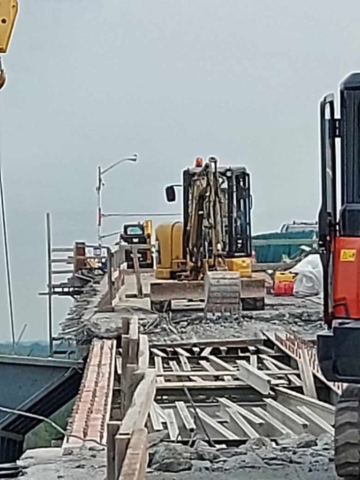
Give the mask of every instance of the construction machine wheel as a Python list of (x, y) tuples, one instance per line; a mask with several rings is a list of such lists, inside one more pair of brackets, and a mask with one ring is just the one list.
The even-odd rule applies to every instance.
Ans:
[(360, 480), (360, 385), (348, 385), (345, 389), (336, 407), (335, 416), (335, 466), (337, 475), (344, 480)]
[(205, 299), (205, 313), (215, 314), (217, 313), (235, 315), (241, 313), (241, 289), (240, 276), (239, 272), (231, 271), (214, 271), (206, 273), (204, 281)]

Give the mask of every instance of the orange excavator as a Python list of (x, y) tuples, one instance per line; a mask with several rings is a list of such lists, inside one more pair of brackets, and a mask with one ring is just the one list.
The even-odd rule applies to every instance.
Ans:
[[(324, 316), (328, 330), (318, 336), (317, 347), (320, 366), (323, 374), (328, 381), (339, 382), (346, 384), (335, 410), (335, 466), (338, 475), (347, 480), (360, 480), (360, 275), (360, 73), (351, 73), (342, 83), (340, 89), (340, 117), (335, 116), (335, 95), (327, 95), (320, 103), (321, 163), (322, 204), (319, 213), (319, 247), (323, 266), (324, 300)], [(338, 211), (338, 185), (340, 185), (340, 208)], [(336, 146), (340, 147), (340, 159), (336, 158), (339, 151)]]

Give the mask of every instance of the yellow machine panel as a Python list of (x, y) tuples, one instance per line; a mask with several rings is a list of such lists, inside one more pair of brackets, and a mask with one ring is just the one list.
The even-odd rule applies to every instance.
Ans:
[(171, 223), (166, 223), (158, 226), (155, 231), (157, 250), (157, 262), (155, 274), (155, 277), (159, 279), (168, 279), (173, 278), (174, 274), (181, 271), (185, 268), (186, 263), (183, 258), (183, 226), (182, 222), (175, 222)]
[(235, 271), (240, 273), (241, 278), (250, 278), (252, 275), (252, 263), (251, 258), (245, 257), (241, 258), (227, 258), (225, 259), (227, 267), (230, 271)]

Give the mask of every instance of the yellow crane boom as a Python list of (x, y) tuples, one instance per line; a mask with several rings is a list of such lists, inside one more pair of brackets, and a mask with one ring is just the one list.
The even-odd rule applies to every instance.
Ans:
[[(16, 20), (18, 12), (18, 0), (0, 0), (0, 54), (6, 54), (8, 50)], [(3, 87), (6, 81), (6, 75), (0, 60), (0, 89)]]

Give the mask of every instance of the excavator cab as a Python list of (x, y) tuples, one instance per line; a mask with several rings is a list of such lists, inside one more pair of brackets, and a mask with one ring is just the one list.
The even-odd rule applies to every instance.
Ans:
[[(340, 118), (335, 118), (335, 99), (333, 95), (326, 95), (320, 105), (321, 145), (321, 207), (319, 213), (319, 248), (323, 267), (324, 303), (324, 316), (328, 331), (318, 336), (318, 354), (321, 368), (325, 377), (332, 381), (351, 383), (360, 383), (360, 358), (357, 353), (360, 342), (360, 154), (360, 73), (354, 73), (346, 78), (340, 87)], [(339, 184), (340, 188), (340, 211), (337, 207), (337, 140), (341, 149)]]
[[(323, 267), (324, 303), (324, 315), (327, 331), (318, 335), (317, 343), (318, 357), (321, 370), (327, 381), (347, 383), (336, 406), (335, 417), (335, 466), (337, 475), (345, 480), (360, 479), (360, 358), (359, 354), (360, 336), (360, 73), (352, 73), (344, 80), (340, 88), (340, 118), (335, 117), (335, 99), (333, 95), (327, 95), (320, 104), (321, 166), (321, 206), (318, 219), (319, 229), (319, 248)], [(337, 202), (340, 198), (340, 208), (338, 212)], [(337, 156), (339, 149), (341, 153), (338, 161)], [(338, 184), (341, 190), (338, 195)]]

